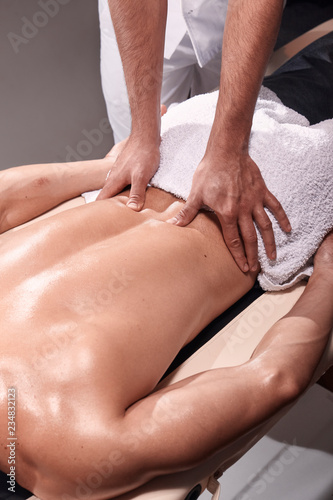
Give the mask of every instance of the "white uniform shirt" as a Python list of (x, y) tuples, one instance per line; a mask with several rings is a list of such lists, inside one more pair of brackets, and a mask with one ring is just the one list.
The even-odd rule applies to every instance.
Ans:
[(166, 31), (165, 52), (165, 57), (169, 59), (184, 36), (187, 31), (189, 35), (199, 64), (202, 67), (221, 51), (223, 33), (227, 8), (228, 0), (168, 0), (168, 14)]

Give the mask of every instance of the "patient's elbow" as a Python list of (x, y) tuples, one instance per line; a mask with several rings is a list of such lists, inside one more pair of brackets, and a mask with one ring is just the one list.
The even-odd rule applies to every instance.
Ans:
[(279, 391), (282, 399), (283, 399), (285, 404), (291, 403), (295, 401), (305, 392), (309, 385), (309, 381), (300, 378), (294, 375), (294, 374), (290, 372), (285, 374), (284, 374), (280, 387)]
[(0, 174), (0, 190), (1, 188), (0, 195), (0, 234), (6, 231), (10, 228), (9, 224), (10, 214), (10, 185), (7, 173), (7, 171), (2, 171)]
[(0, 234), (2, 234), (8, 230), (10, 229), (10, 225), (8, 223), (8, 215), (5, 210), (2, 210), (2, 205), (0, 204), (1, 215), (0, 216)]
[(15, 223), (16, 217), (13, 210), (6, 206), (1, 203), (0, 204), (0, 234), (4, 233), (10, 229), (15, 228), (17, 224)]
[(24, 212), (24, 207), (20, 198), (22, 195), (18, 176), (17, 175), (17, 168), (13, 168), (0, 172), (0, 190), (1, 188), (0, 197), (0, 235), (13, 227), (17, 226)]
[(265, 369), (265, 375), (262, 374), (262, 383), (269, 394), (274, 394), (274, 400), (278, 407), (284, 407), (296, 401), (306, 390), (309, 386), (310, 382), (307, 377), (300, 377), (296, 370), (293, 370), (290, 365), (273, 365)]

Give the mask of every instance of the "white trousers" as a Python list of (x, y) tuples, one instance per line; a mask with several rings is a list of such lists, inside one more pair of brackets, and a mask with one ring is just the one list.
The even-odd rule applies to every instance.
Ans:
[[(101, 39), (101, 68), (102, 86), (110, 123), (113, 130), (115, 144), (129, 136), (131, 126), (131, 118), (126, 86), (119, 52), (107, 0), (99, 0), (99, 8)], [(164, 58), (161, 102), (167, 106), (175, 102), (181, 102), (192, 96), (210, 91), (216, 88), (219, 84), (221, 61), (221, 53), (202, 68), (198, 65), (190, 37), (186, 34), (169, 60)]]

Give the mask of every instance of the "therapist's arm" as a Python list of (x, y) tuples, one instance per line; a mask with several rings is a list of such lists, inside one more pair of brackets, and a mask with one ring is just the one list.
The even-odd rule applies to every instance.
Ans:
[(205, 154), (194, 175), (191, 192), (187, 202), (183, 209), (172, 222), (181, 225), (186, 225), (192, 220), (203, 205), (207, 205), (216, 212), (222, 227), (224, 239), (237, 264), (245, 272), (257, 268), (257, 241), (254, 220), (258, 226), (263, 237), (268, 258), (274, 259), (276, 254), (274, 237), (270, 221), (263, 207), (269, 208), (285, 231), (290, 231), (289, 221), (279, 202), (267, 188), (257, 166), (250, 157), (248, 152), (250, 133), (255, 105), (266, 67), (274, 46), (280, 25), (283, 8), (283, 0), (229, 0), (223, 43), (220, 89), (215, 118)]
[(142, 0), (138, 3), (131, 0), (109, 0), (109, 5), (124, 70), (131, 111), (132, 123), (131, 133), (125, 147), (117, 160), (99, 197), (101, 199), (113, 196), (131, 183), (131, 189), (128, 205), (135, 210), (141, 210), (144, 203), (147, 184), (158, 168), (159, 162), (160, 130), (160, 102), (163, 68), (163, 62), (165, 31), (167, 12), (167, 0)]

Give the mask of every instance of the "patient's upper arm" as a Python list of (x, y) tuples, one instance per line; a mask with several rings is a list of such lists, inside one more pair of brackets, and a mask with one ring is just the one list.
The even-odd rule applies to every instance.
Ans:
[(51, 181), (47, 175), (39, 176), (34, 175), (27, 169), (23, 170), (23, 167), (15, 167), (0, 172), (0, 234), (23, 223), (28, 221), (40, 214), (49, 209), (50, 201), (45, 200), (45, 192)]

